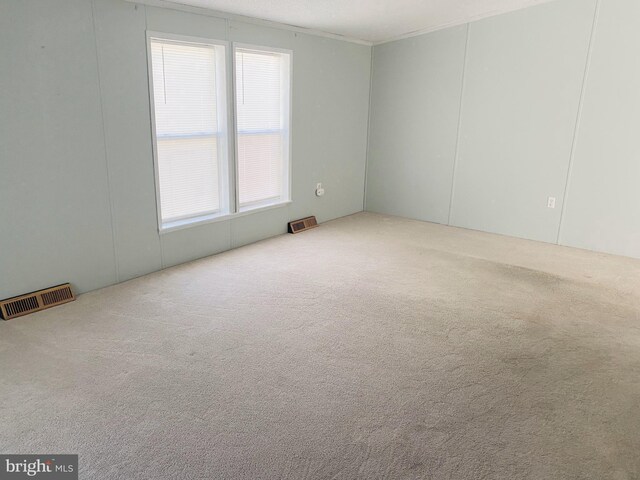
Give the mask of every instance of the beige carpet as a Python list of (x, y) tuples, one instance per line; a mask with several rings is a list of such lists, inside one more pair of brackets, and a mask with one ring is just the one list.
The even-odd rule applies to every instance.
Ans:
[(76, 303), (0, 324), (0, 453), (79, 453), (82, 479), (617, 479), (640, 479), (640, 261), (366, 213), (330, 222), (301, 235), (283, 236), (81, 296)]

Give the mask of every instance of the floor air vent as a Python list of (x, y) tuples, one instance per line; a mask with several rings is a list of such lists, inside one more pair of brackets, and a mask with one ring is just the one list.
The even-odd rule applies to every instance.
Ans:
[(302, 219), (289, 222), (288, 226), (289, 232), (293, 234), (319, 226), (318, 225), (315, 216), (311, 216)]
[(24, 295), (0, 301), (0, 316), (5, 320), (11, 319), (75, 300), (70, 284), (63, 284), (54, 287), (34, 292)]

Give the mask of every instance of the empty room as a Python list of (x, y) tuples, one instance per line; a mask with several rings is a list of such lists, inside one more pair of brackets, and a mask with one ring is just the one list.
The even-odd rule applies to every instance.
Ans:
[(640, 480), (640, 14), (636, 0), (0, 0), (0, 479), (275, 479)]

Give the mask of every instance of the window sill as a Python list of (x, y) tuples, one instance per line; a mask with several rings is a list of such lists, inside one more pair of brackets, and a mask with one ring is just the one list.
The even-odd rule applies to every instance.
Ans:
[(160, 228), (159, 233), (161, 235), (188, 228), (211, 223), (215, 223), (225, 221), (244, 216), (286, 206), (292, 203), (291, 199), (286, 201), (278, 201), (270, 204), (257, 206), (253, 208), (249, 208), (237, 213), (225, 214), (215, 214), (205, 215), (167, 223)]

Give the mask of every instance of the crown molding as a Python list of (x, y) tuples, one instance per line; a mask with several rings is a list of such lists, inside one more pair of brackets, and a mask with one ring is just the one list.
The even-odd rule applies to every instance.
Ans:
[(262, 19), (219, 11), (202, 7), (192, 6), (165, 0), (126, 0), (127, 2), (137, 4), (174, 10), (219, 18), (228, 20), (291, 31), (309, 35), (328, 38), (366, 46), (372, 46), (373, 42), (351, 37), (319, 30)]

